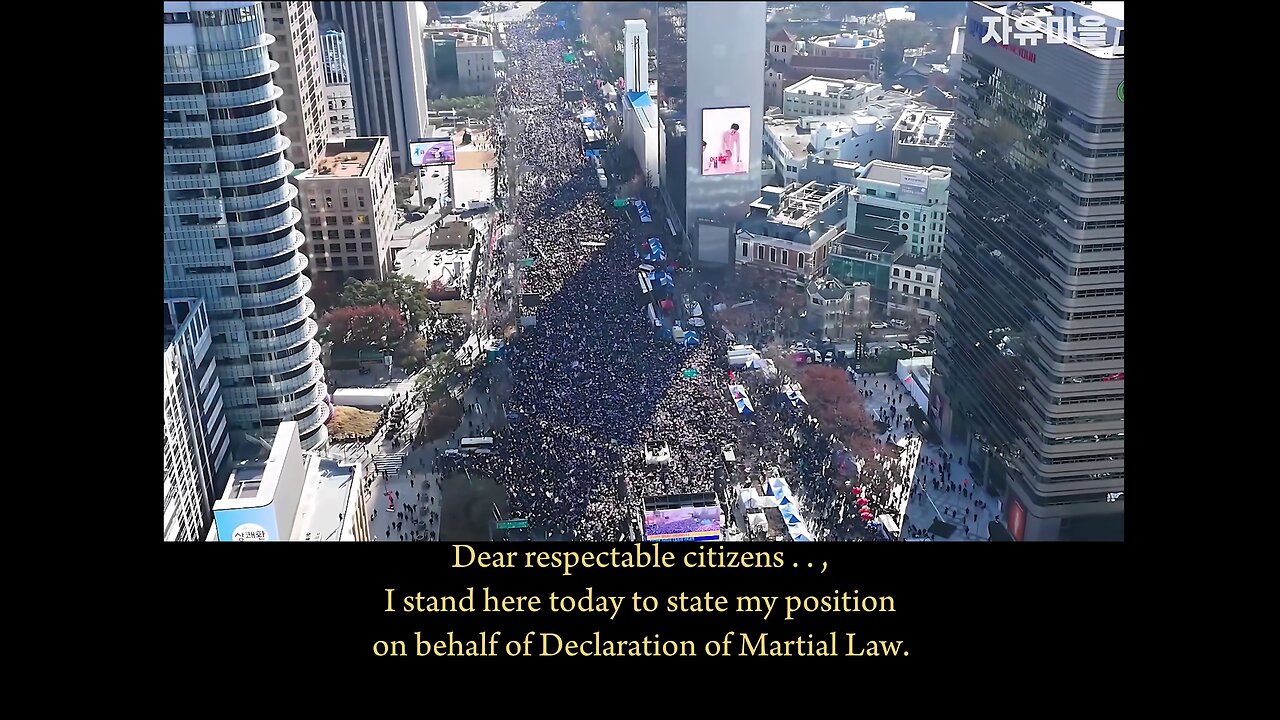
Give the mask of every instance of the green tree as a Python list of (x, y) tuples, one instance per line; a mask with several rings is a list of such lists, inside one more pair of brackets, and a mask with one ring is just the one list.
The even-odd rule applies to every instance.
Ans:
[(458, 372), (460, 366), (453, 354), (448, 352), (443, 352), (433, 356), (415, 382), (414, 393), (420, 403), (424, 405), (435, 403), (447, 395), (450, 381)]
[(346, 280), (338, 299), (338, 307), (360, 307), (374, 305), (389, 305), (399, 309), (408, 325), (409, 331), (414, 334), (420, 333), (423, 326), (434, 314), (434, 306), (428, 298), (426, 285), (404, 274), (392, 274), (382, 281), (371, 280), (363, 281), (353, 278)]

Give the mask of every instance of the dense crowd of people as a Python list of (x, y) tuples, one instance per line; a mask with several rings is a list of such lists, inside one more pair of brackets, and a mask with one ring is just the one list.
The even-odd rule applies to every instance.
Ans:
[[(856, 497), (867, 498), (874, 513), (896, 512), (910, 485), (911, 461), (894, 442), (912, 431), (900, 404), (882, 418), (882, 463), (859, 474), (858, 463), (783, 393), (778, 380), (757, 371), (748, 375), (756, 410), (754, 416), (741, 416), (728, 396), (727, 340), (709, 328), (696, 347), (685, 347), (657, 333), (643, 312), (637, 280), (637, 250), (658, 224), (639, 224), (632, 207), (614, 208), (610, 192), (599, 187), (593, 165), (585, 155), (578, 103), (563, 100), (564, 87), (583, 87), (589, 102), (604, 103), (595, 87), (585, 82), (579, 65), (564, 58), (572, 39), (551, 19), (537, 16), (507, 29), (513, 68), (497, 93), (500, 113), (518, 117), (518, 132), (498, 138), (499, 152), (520, 169), (507, 221), (515, 226), (522, 255), (536, 260), (519, 278), (519, 315), (536, 317), (506, 347), (511, 384), (506, 427), (500, 432), (494, 453), (466, 461), (507, 488), (511, 517), (528, 519), (534, 534), (557, 539), (604, 541), (639, 539), (640, 505), (645, 497), (712, 491), (727, 499), (748, 478), (784, 477), (805, 506), (811, 533), (819, 539), (861, 540), (875, 537), (875, 527), (859, 517)], [(645, 442), (666, 442), (672, 450), (671, 465), (645, 465)], [(736, 469), (723, 461), (724, 446), (732, 445), (740, 458)]]
[[(643, 497), (714, 490), (721, 446), (733, 438), (725, 372), (713, 360), (724, 352), (724, 342), (707, 336), (699, 347), (687, 348), (657, 336), (643, 314), (638, 287), (635, 251), (649, 234), (628, 208), (613, 208), (609, 192), (598, 187), (594, 167), (585, 156), (578, 108), (562, 99), (562, 88), (583, 86), (581, 68), (562, 59), (571, 40), (548, 19), (536, 18), (508, 29), (515, 65), (512, 82), (499, 91), (499, 102), (520, 117), (520, 132), (499, 142), (510, 143), (522, 170), (514, 220), (524, 254), (537, 260), (520, 279), (521, 314), (537, 318), (510, 346), (506, 358), (512, 373), (512, 393), (508, 403), (510, 424), (502, 436), (500, 451), (475, 462), (508, 489), (511, 516), (525, 518), (551, 536), (584, 540), (616, 540), (635, 536), (633, 523)], [(650, 440), (664, 441), (677, 450), (670, 466), (645, 466), (643, 447)], [(699, 370), (696, 379), (680, 377), (686, 367)], [(589, 99), (602, 103), (596, 89), (588, 83)]]

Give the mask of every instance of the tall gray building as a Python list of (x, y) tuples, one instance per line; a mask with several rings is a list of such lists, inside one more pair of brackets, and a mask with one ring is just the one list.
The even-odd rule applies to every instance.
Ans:
[(733, 262), (733, 228), (750, 203), (760, 197), (764, 98), (764, 87), (761, 79), (766, 47), (766, 2), (758, 1), (727, 3), (687, 1), (684, 19), (685, 114), (685, 224), (701, 263), (727, 265)]
[(218, 379), (215, 368), (208, 317), (199, 298), (179, 298), (164, 301), (164, 466), (165, 506), (164, 539), (168, 541), (199, 541), (204, 539), (212, 519), (212, 504), (220, 493), (224, 467), (229, 455), (229, 441)]
[(291, 0), (284, 2), (263, 2), (267, 31), (275, 38), (269, 49), (270, 57), (278, 66), (273, 73), (273, 81), (283, 92), (276, 102), (278, 109), (285, 113), (286, 118), (280, 132), (292, 142), (285, 155), (298, 167), (310, 167), (324, 152), (328, 128), (324, 113), (325, 102), (316, 18), (310, 1)]
[[(1089, 540), (1123, 538), (1124, 446), (1124, 217), (1123, 3), (969, 3), (947, 236), (943, 258), (943, 294), (930, 414), (963, 450), (965, 472), (996, 491), (1007, 531), (1017, 540)], [(1080, 33), (1046, 42), (1048, 28), (1065, 26), (1067, 14), (1082, 28), (1086, 17), (1102, 17), (1106, 25), (1096, 40)], [(1013, 15), (1022, 21), (1007, 41), (983, 40), (991, 26), (1013, 25)], [(1035, 45), (1020, 36), (1028, 26), (1040, 28)]]
[(260, 2), (164, 2), (164, 294), (166, 298), (200, 297), (206, 306), (227, 421), (232, 431), (270, 437), (282, 421), (297, 420), (303, 447), (314, 448), (326, 445), (328, 410), (312, 301), (307, 296), (312, 282), (302, 273), (308, 262), (300, 250), (305, 238), (294, 228), (302, 213), (292, 205), (298, 191), (287, 179), (295, 166), (284, 156), (291, 142), (279, 132), (286, 116), (274, 104), (282, 93), (271, 80), (276, 64), (267, 57), (271, 42)]
[(421, 2), (315, 2), (316, 12), (321, 20), (335, 23), (345, 33), (357, 127), (367, 136), (384, 135), (390, 137), (393, 163), (398, 172), (409, 172), (411, 168), (408, 144), (427, 134), (427, 72), (423, 40), (427, 14)]

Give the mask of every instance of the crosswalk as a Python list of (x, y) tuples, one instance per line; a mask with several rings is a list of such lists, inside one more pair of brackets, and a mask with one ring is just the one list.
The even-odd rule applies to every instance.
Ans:
[(406, 456), (406, 452), (400, 451), (401, 452), (385, 453), (379, 455), (374, 458), (374, 466), (378, 471), (390, 476), (398, 475), (400, 470), (404, 464)]

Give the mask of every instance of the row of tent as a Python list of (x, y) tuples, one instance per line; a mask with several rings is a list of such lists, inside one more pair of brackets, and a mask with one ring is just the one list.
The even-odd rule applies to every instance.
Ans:
[(784, 479), (775, 477), (769, 480), (769, 490), (776, 499), (783, 519), (787, 523), (788, 532), (793, 541), (800, 542), (812, 541), (809, 531), (792, 496), (789, 486)]

